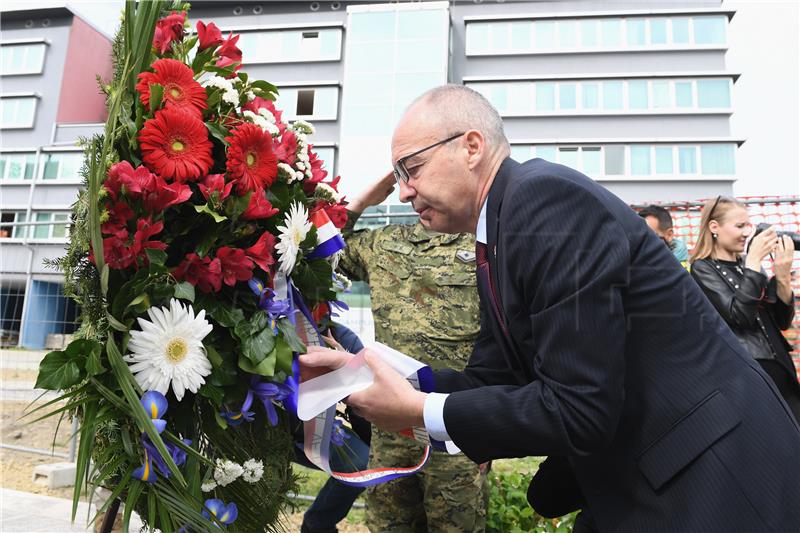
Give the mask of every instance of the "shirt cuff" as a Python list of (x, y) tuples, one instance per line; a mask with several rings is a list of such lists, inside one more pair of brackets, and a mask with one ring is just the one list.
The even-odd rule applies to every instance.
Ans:
[(426, 430), (432, 438), (441, 441), (450, 441), (451, 439), (446, 430), (443, 413), (445, 401), (449, 395), (440, 393), (428, 393), (425, 400), (423, 411), (423, 416)]

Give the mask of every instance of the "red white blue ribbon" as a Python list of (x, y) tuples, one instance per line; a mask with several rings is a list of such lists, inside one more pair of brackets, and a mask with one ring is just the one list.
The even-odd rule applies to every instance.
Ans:
[[(368, 469), (355, 472), (334, 472), (330, 466), (330, 449), (337, 404), (344, 396), (331, 401), (310, 416), (303, 416), (299, 407), (302, 403), (304, 384), (300, 384), (298, 396), (283, 404), (286, 408), (296, 407), (298, 416), (304, 421), (304, 452), (311, 462), (342, 483), (352, 486), (365, 487), (416, 474), (424, 467), (431, 453), (427, 432), (423, 429), (417, 428), (405, 433), (426, 445), (417, 464), (410, 467), (391, 467)], [(290, 302), (293, 322), (300, 338), (306, 346), (325, 346), (323, 340), (312, 318), (299, 293), (290, 280), (276, 280), (276, 294), (286, 294)], [(419, 367), (409, 379), (416, 389), (427, 392), (432, 390), (433, 380), (430, 368), (415, 362)], [(360, 375), (364, 373), (364, 368), (368, 371), (362, 353), (354, 357), (353, 362), (361, 365)], [(334, 372), (342, 372), (342, 368)]]
[(316, 228), (318, 243), (316, 247), (308, 256), (311, 259), (328, 257), (345, 248), (345, 243), (338, 229), (332, 222), (327, 214), (323, 209), (319, 209), (310, 215), (309, 219)]

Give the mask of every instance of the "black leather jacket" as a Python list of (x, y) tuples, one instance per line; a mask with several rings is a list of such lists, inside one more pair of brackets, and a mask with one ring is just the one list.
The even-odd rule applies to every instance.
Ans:
[[(744, 261), (740, 258), (739, 265), (744, 274), (730, 272), (731, 268), (710, 259), (703, 259), (692, 263), (691, 274), (708, 298), (742, 343), (755, 359), (774, 359), (792, 371), (794, 369), (789, 353), (791, 346), (779, 332), (791, 326), (794, 313), (794, 296), (789, 306), (777, 297), (777, 285), (774, 277), (768, 280), (765, 274), (744, 267)], [(772, 338), (776, 341), (770, 342), (769, 328), (772, 328)]]

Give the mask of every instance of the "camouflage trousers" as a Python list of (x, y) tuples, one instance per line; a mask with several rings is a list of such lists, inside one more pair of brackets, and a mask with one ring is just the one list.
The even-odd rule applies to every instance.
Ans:
[[(453, 456), (437, 451), (432, 453), (428, 462), (421, 472), (413, 476), (399, 479), (368, 488), (366, 494), (367, 509), (366, 514), (367, 526), (372, 533), (409, 533), (440, 532), (444, 533), (483, 532), (485, 528), (489, 489), (485, 472), (481, 472), (478, 466), (462, 454)], [(423, 450), (420, 444), (403, 437), (378, 430), (373, 425), (369, 464), (370, 468), (397, 466), (412, 466), (420, 460)]]

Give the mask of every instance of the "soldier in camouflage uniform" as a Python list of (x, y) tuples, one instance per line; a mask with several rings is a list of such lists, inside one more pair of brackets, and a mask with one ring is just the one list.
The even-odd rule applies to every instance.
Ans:
[[(394, 224), (377, 229), (353, 231), (353, 225), (364, 208), (381, 202), (393, 190), (394, 178), (390, 174), (348, 205), (349, 220), (344, 232), (347, 245), (338, 267), (352, 279), (369, 283), (376, 340), (403, 352), (435, 369), (450, 368), (461, 370), (466, 366), (479, 330), (479, 301), (476, 284), (474, 235), (466, 234), (442, 234), (426, 230), (419, 222), (413, 225)], [(452, 456), (442, 452), (433, 452), (426, 467), (415, 476), (399, 479), (372, 487), (367, 492), (367, 524), (371, 532), (467, 532), (484, 531), (489, 490), (485, 470), (461, 454)], [(384, 432), (373, 427), (369, 467), (410, 466), (418, 462), (423, 450), (420, 444), (399, 435)]]

